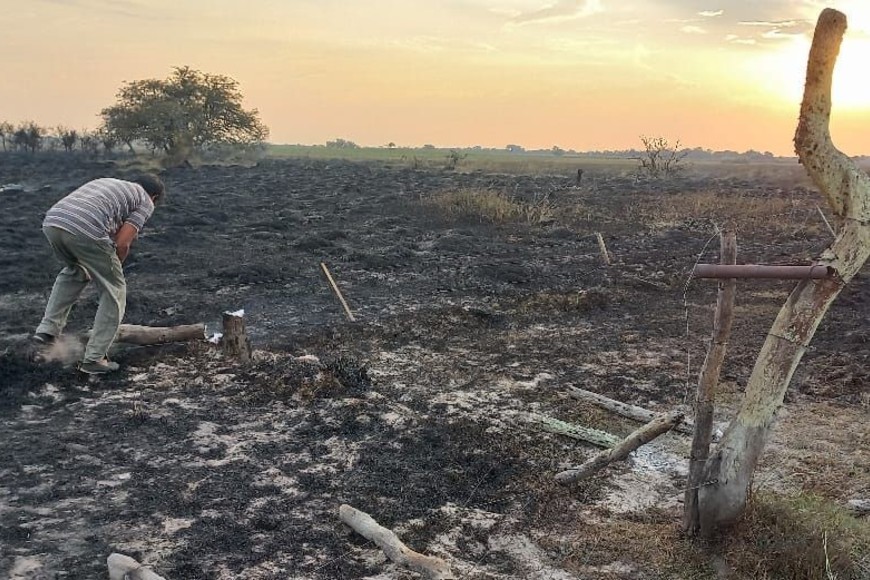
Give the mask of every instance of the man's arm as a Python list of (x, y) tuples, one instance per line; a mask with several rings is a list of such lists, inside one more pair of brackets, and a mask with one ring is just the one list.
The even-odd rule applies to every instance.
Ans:
[(138, 232), (137, 228), (133, 225), (129, 223), (124, 223), (116, 234), (115, 241), (117, 256), (122, 263), (124, 262), (129, 253), (132, 242), (136, 239)]

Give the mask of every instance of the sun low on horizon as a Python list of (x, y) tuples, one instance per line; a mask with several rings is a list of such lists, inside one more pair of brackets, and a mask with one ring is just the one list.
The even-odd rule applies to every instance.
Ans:
[(94, 128), (124, 82), (169, 76), (174, 66), (187, 66), (238, 80), (247, 107), (257, 108), (275, 143), (320, 144), (339, 137), (367, 146), (398, 145), (475, 146), (611, 150), (638, 147), (640, 135), (661, 135), (689, 147), (743, 151), (751, 149), (789, 156), (815, 19), (825, 6), (843, 11), (850, 21), (834, 76), (832, 130), (836, 144), (850, 155), (870, 154), (870, 86), (864, 73), (870, 54), (870, 5), (858, 0), (830, 1), (744, 0), (727, 2), (568, 0), (380, 0), (364, 3), (351, 0), (187, 0), (183, 3), (166, 0), (0, 0), (0, 72), (6, 81), (0, 87), (0, 121), (35, 121), (42, 125)]

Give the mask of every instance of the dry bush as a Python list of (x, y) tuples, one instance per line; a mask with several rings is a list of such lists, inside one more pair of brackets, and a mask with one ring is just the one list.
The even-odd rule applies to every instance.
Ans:
[(642, 200), (628, 207), (626, 213), (629, 220), (640, 222), (656, 228), (667, 228), (674, 227), (693, 220), (707, 220), (722, 224), (727, 224), (739, 229), (762, 225), (766, 227), (781, 227), (792, 231), (803, 230), (807, 233), (817, 234), (825, 227), (818, 213), (815, 205), (808, 200), (773, 196), (725, 195), (710, 191), (702, 191), (675, 196), (660, 197)]
[(447, 191), (436, 195), (427, 202), (451, 219), (459, 219), (470, 218), (485, 223), (501, 224), (518, 222), (532, 224), (538, 224), (553, 221), (553, 208), (548, 198), (543, 198), (531, 203), (510, 196), (504, 193), (489, 190), (461, 189), (453, 191)]
[[(703, 549), (684, 536), (671, 514), (658, 510), (651, 510), (642, 514), (610, 514), (605, 520), (597, 522), (584, 522), (582, 534), (578, 534), (570, 546), (568, 553), (558, 564), (582, 578), (595, 578), (605, 580), (615, 580), (625, 578), (641, 578), (679, 580), (713, 580), (718, 576)], [(543, 546), (548, 549), (566, 551), (563, 540), (553, 538), (552, 544), (544, 539)]]
[(598, 288), (587, 290), (577, 290), (568, 292), (546, 291), (533, 294), (524, 298), (518, 306), (519, 311), (524, 312), (552, 311), (581, 313), (606, 307), (612, 297), (606, 290)]
[(559, 564), (580, 577), (613, 578), (637, 577), (618, 572), (607, 574), (606, 569), (619, 570), (613, 563), (620, 562), (634, 570), (642, 570), (645, 578), (666, 578), (670, 580), (713, 580), (717, 578), (737, 578), (775, 580), (863, 580), (870, 577), (870, 522), (854, 518), (838, 506), (817, 496), (805, 495), (786, 497), (770, 494), (755, 494), (745, 516), (732, 534), (713, 544), (691, 539), (683, 534), (672, 512), (654, 509), (638, 514), (611, 514), (596, 522), (584, 522), (582, 529), (568, 546), (561, 537), (543, 541), (543, 547), (553, 552), (567, 553)]
[(798, 188), (813, 189), (814, 185), (801, 165), (796, 162), (776, 162), (766, 163), (762, 162), (742, 163), (708, 162), (694, 162), (687, 174), (713, 179), (738, 180), (755, 185), (761, 185), (780, 188), (786, 190)]
[(753, 496), (746, 514), (725, 546), (727, 563), (737, 572), (738, 577), (792, 580), (813, 580), (822, 578), (844, 580), (870, 578), (870, 522), (856, 519), (841, 507), (819, 496), (804, 494), (787, 497), (765, 493)]

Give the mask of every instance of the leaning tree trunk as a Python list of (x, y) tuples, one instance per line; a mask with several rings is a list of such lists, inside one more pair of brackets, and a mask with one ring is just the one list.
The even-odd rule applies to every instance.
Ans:
[(832, 210), (839, 219), (839, 230), (833, 244), (823, 252), (817, 263), (835, 269), (833, 277), (817, 280), (803, 280), (796, 285), (776, 319), (761, 350), (748, 383), (743, 404), (716, 451), (707, 461), (703, 486), (699, 490), (700, 525), (702, 534), (708, 536), (735, 522), (744, 510), (752, 475), (792, 376), (825, 313), (844, 286), (862, 267), (870, 254), (870, 178), (856, 164), (833, 145), (830, 135), (831, 87), (834, 66), (846, 27), (846, 16), (834, 9), (824, 9), (818, 20), (808, 61), (806, 83), (795, 140), (796, 152), (812, 180), (826, 197)]

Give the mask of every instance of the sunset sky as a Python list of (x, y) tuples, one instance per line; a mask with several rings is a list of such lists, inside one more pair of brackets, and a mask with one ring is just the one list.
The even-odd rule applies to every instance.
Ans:
[(246, 107), (259, 109), (275, 143), (318, 144), (339, 137), (364, 145), (486, 146), (599, 150), (638, 147), (640, 135), (664, 136), (690, 147), (766, 151), (790, 155), (808, 48), (815, 20), (823, 7), (835, 7), (848, 14), (849, 26), (835, 76), (833, 128), (835, 143), (850, 154), (870, 154), (870, 1), (746, 0), (711, 2), (661, 0), (0, 0), (0, 120), (93, 128), (123, 82), (170, 75), (173, 66), (188, 65), (202, 71), (230, 76), (240, 82)]

